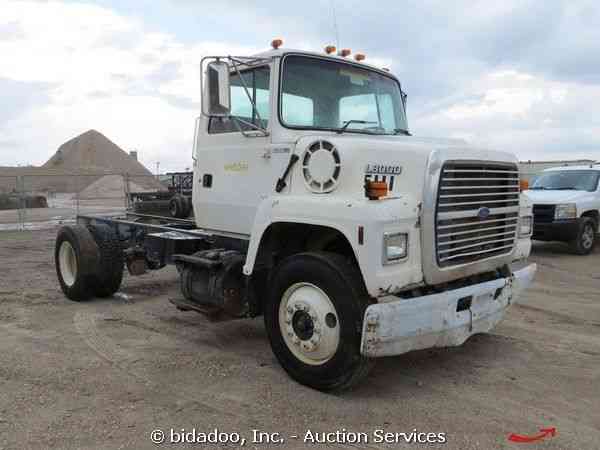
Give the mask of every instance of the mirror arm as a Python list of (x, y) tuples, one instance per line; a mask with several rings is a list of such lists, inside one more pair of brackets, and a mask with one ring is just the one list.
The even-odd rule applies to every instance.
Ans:
[(195, 166), (197, 160), (196, 155), (196, 145), (198, 137), (199, 125), (201, 116), (199, 116), (195, 119), (194, 134), (192, 149), (192, 159)]
[[(236, 60), (230, 57), (231, 61), (233, 62), (233, 66), (241, 81), (245, 92), (253, 108), (253, 112), (256, 113), (259, 123), (262, 123), (262, 119), (254, 101), (248, 90), (247, 85), (241, 73), (238, 68), (238, 64), (237, 64)], [(263, 131), (268, 135), (268, 133), (261, 127), (255, 125), (256, 128)]]
[(235, 116), (232, 115), (228, 117), (235, 123), (235, 124), (239, 131), (240, 132), (246, 137), (255, 137), (252, 135), (248, 134), (247, 135), (248, 131), (242, 129), (240, 125), (240, 123), (241, 123), (253, 128), (253, 129), (262, 133), (265, 137), (269, 135), (268, 131), (252, 123), (246, 121)]

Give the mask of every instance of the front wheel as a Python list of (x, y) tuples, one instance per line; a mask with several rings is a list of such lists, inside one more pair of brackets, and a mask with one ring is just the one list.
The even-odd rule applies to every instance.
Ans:
[(340, 255), (326, 252), (312, 252), (289, 256), (277, 267), (271, 281), (271, 290), (265, 310), (265, 324), (273, 352), (287, 373), (298, 382), (322, 391), (340, 391), (350, 388), (366, 377), (372, 365), (371, 360), (361, 355), (360, 350), (363, 317), (369, 301), (360, 272), (356, 266)]
[(580, 255), (586, 255), (590, 253), (595, 245), (596, 237), (596, 231), (597, 227), (595, 221), (589, 217), (582, 217), (577, 238), (571, 243), (573, 250)]

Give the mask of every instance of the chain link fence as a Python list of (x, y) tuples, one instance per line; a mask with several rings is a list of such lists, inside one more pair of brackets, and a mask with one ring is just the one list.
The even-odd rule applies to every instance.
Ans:
[(66, 223), (73, 223), (78, 215), (93, 215), (113, 213), (122, 213), (129, 209), (140, 209), (135, 200), (140, 196), (161, 198), (161, 200), (151, 211), (155, 213), (168, 212), (168, 200), (171, 195), (167, 186), (161, 183), (155, 175), (132, 175), (124, 173), (47, 174), (41, 173), (34, 175), (10, 176), (0, 176), (0, 230), (27, 230), (47, 228)]

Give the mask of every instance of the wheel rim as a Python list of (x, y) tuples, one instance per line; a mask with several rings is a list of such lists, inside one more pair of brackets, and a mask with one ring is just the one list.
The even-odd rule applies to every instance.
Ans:
[(592, 226), (587, 224), (582, 235), (582, 244), (585, 249), (588, 249), (592, 247), (594, 239), (594, 230)]
[(61, 275), (64, 283), (68, 286), (72, 286), (75, 282), (77, 275), (78, 268), (77, 265), (77, 260), (75, 252), (71, 244), (67, 241), (63, 241), (60, 248), (59, 253), (59, 266)]
[(176, 217), (177, 215), (177, 206), (175, 202), (171, 202), (170, 207), (170, 214), (173, 216), (171, 217)]
[(304, 363), (311, 365), (322, 365), (331, 359), (337, 351), (340, 340), (340, 328), (338, 314), (329, 297), (319, 288), (313, 284), (301, 282), (293, 285), (287, 289), (283, 295), (279, 308), (279, 320), (280, 330), (285, 343), (294, 356)]

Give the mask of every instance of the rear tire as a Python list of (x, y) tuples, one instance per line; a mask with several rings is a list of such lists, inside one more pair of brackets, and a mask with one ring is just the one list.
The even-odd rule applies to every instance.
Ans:
[(93, 294), (94, 278), (98, 267), (99, 253), (97, 244), (88, 229), (80, 225), (64, 226), (59, 230), (55, 244), (55, 263), (58, 279), (62, 290), (69, 299), (76, 301), (88, 300)]
[(356, 265), (340, 255), (326, 252), (310, 252), (290, 256), (280, 263), (270, 281), (271, 289), (265, 312), (265, 323), (272, 350), (282, 366), (291, 377), (300, 383), (322, 391), (341, 391), (349, 389), (366, 377), (374, 361), (360, 354), (363, 316), (370, 300), (362, 281), (362, 276)]
[(182, 195), (178, 194), (170, 199), (169, 206), (169, 210), (172, 217), (177, 218), (186, 218), (189, 214), (189, 210), (186, 199)]
[(587, 217), (582, 217), (577, 238), (570, 243), (572, 248), (578, 255), (587, 255), (593, 250), (596, 240), (597, 225), (593, 218)]
[(189, 218), (193, 211), (193, 209), (192, 198), (188, 196), (183, 196), (183, 198), (185, 202), (185, 218)]
[(99, 260), (98, 269), (94, 277), (92, 288), (95, 296), (100, 297), (109, 297), (119, 290), (123, 278), (124, 258), (123, 250), (117, 234), (113, 228), (105, 224), (97, 224), (95, 225), (90, 225), (89, 228), (98, 247), (99, 253)]

